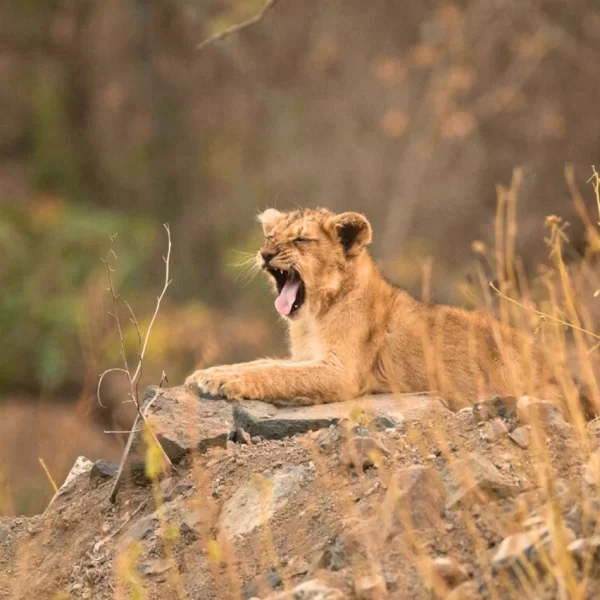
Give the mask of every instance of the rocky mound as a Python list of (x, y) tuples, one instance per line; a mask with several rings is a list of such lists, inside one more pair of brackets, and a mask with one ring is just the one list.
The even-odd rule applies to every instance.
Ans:
[(595, 598), (599, 596), (600, 538), (597, 534), (600, 461), (595, 422), (580, 428), (567, 424), (551, 404), (532, 398), (496, 398), (452, 414), (441, 398), (425, 395), (381, 395), (354, 402), (282, 408), (251, 401), (235, 403), (199, 398), (183, 387), (160, 390), (150, 409), (152, 426), (177, 469), (155, 477), (147, 465), (153, 460), (140, 441), (115, 505), (108, 500), (116, 468), (111, 462), (80, 459), (44, 514), (33, 518), (0, 518), (0, 598), (153, 598), (318, 600), (396, 598)]

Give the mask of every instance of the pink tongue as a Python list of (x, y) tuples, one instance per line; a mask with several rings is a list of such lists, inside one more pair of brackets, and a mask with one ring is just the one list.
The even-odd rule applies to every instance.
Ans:
[(286, 316), (290, 314), (294, 303), (296, 301), (297, 293), (301, 283), (300, 279), (290, 282), (288, 278), (275, 302), (275, 307), (280, 314)]

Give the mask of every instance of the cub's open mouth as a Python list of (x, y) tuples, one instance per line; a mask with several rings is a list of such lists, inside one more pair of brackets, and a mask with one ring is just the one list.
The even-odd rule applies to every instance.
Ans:
[(276, 282), (278, 292), (278, 296), (275, 301), (275, 306), (278, 312), (284, 316), (289, 316), (299, 310), (303, 304), (305, 299), (305, 286), (299, 274), (292, 268), (285, 270), (273, 267), (270, 267), (266, 269), (274, 278)]

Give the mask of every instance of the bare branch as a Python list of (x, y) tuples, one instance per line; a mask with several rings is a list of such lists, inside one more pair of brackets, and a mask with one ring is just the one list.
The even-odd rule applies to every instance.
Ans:
[(140, 377), (143, 365), (143, 361), (150, 333), (156, 319), (163, 298), (171, 282), (170, 277), (170, 264), (171, 246), (172, 248), (170, 229), (169, 225), (165, 223), (164, 227), (167, 233), (168, 245), (167, 255), (164, 259), (165, 263), (165, 282), (161, 293), (158, 297), (156, 307), (145, 335), (144, 340), (140, 354), (138, 366), (133, 376), (132, 380), (135, 382)]
[[(167, 234), (168, 245), (167, 254), (163, 259), (165, 263), (165, 278), (163, 287), (158, 299), (146, 333), (142, 336), (137, 318), (129, 303), (125, 302), (130, 315), (130, 320), (135, 327), (138, 338), (138, 365), (132, 377), (126, 355), (123, 331), (121, 325), (118, 309), (118, 296), (115, 291), (112, 274), (115, 270), (110, 265), (111, 256), (116, 259), (116, 254), (113, 247), (115, 236), (111, 236), (111, 247), (104, 262), (106, 266), (109, 288), (113, 303), (113, 316), (117, 325), (124, 368), (113, 368), (101, 374), (97, 390), (98, 403), (103, 406), (100, 400), (100, 389), (103, 378), (109, 372), (118, 371), (124, 373), (127, 377), (129, 385), (128, 397), (136, 406), (136, 417), (130, 433), (128, 440), (122, 456), (116, 480), (110, 495), (111, 502), (115, 501), (125, 465), (136, 434), (140, 431), (140, 421), (145, 425), (147, 410), (143, 413), (139, 398), (139, 384), (143, 370), (143, 363), (151, 331), (157, 317), (162, 301), (171, 282), (170, 275), (170, 260), (172, 244), (169, 224), (163, 224)], [(150, 432), (170, 468), (175, 470), (170, 458), (150, 428)], [(159, 389), (149, 403), (154, 402), (167, 378), (163, 370)], [(110, 431), (105, 433), (118, 433)]]
[(107, 269), (107, 275), (109, 283), (109, 291), (110, 291), (113, 303), (113, 312), (109, 314), (115, 319), (121, 347), (120, 351), (124, 365), (124, 370), (127, 374), (128, 379), (131, 386), (131, 380), (129, 368), (124, 345), (124, 337), (120, 321), (118, 309), (118, 296), (115, 291), (112, 277), (113, 269), (110, 264), (110, 257), (112, 256), (116, 259), (118, 259), (113, 247), (116, 234), (110, 236), (111, 246), (106, 258), (104, 261)]
[(130, 313), (130, 320), (135, 327), (138, 338), (138, 344), (139, 376), (136, 378), (134, 378), (135, 386), (135, 399), (132, 400), (135, 402), (139, 402), (139, 384), (143, 370), (143, 365), (142, 348), (143, 346), (142, 337), (138, 322), (133, 310), (130, 305), (126, 300), (125, 303)]
[[(148, 412), (151, 407), (156, 399), (158, 398), (158, 392), (146, 405), (144, 408), (143, 413), (143, 417), (147, 419)], [(164, 370), (163, 370), (160, 383), (158, 388), (162, 388), (165, 382), (169, 382), (166, 374)]]
[(103, 433), (108, 434), (127, 434), (138, 433), (142, 431), (143, 430), (140, 429), (136, 430), (104, 430)]
[[(141, 421), (145, 422), (145, 416), (140, 409), (136, 415), (126, 446), (123, 452), (116, 477), (109, 498), (111, 503), (115, 503), (116, 499), (122, 480), (124, 468), (136, 435), (140, 431), (138, 428)], [(160, 393), (166, 377), (163, 370), (163, 376), (158, 388), (153, 396), (145, 406), (151, 405), (156, 399)], [(154, 434), (152, 433), (156, 443), (157, 443), (172, 470), (177, 471)]]
[(266, 0), (265, 4), (260, 12), (256, 15), (242, 22), (228, 28), (222, 31), (212, 35), (206, 39), (197, 46), (197, 50), (201, 50), (213, 43), (221, 40), (259, 23), (264, 19), (266, 15), (280, 0)]
[(129, 372), (122, 368), (112, 368), (105, 371), (100, 375), (99, 380), (97, 386), (97, 400), (99, 404), (102, 408), (108, 408), (102, 404), (101, 399), (101, 394), (100, 396), (102, 381), (106, 375), (112, 372), (120, 372), (124, 373), (129, 379)]

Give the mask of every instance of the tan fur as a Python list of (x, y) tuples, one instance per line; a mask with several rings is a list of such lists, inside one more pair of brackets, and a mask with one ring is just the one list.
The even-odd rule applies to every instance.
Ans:
[[(541, 351), (525, 337), (483, 314), (418, 301), (383, 280), (366, 247), (371, 241), (371, 227), (366, 218), (358, 213), (335, 214), (325, 209), (294, 211), (285, 214), (270, 208), (259, 217), (266, 237), (261, 252), (274, 254), (269, 265), (286, 270), (292, 267), (300, 274), (305, 285), (305, 303), (287, 319), (291, 354), (288, 360), (267, 359), (197, 371), (185, 383), (198, 385), (199, 391), (226, 398), (251, 398), (269, 401), (293, 400), (312, 403), (348, 400), (366, 393), (438, 391), (449, 400), (454, 409), (497, 394), (537, 394), (553, 398), (559, 395)], [(307, 237), (310, 241), (292, 241)]]

